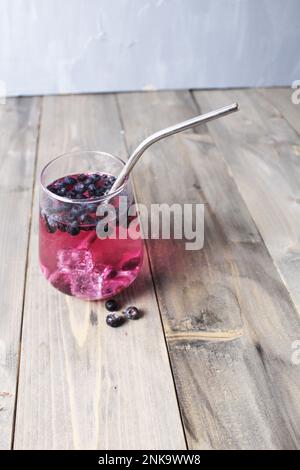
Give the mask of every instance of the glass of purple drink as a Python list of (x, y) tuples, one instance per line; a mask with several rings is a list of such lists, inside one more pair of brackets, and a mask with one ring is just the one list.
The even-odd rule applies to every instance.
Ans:
[[(78, 151), (61, 155), (46, 165), (41, 174), (40, 194), (39, 241), (40, 263), (42, 272), (54, 287), (66, 294), (88, 300), (96, 300), (111, 297), (130, 285), (135, 279), (140, 271), (143, 259), (143, 243), (139, 230), (137, 215), (128, 215), (128, 208), (135, 204), (131, 185), (128, 179), (115, 192), (108, 194), (116, 178), (124, 166), (124, 162), (119, 158), (103, 152), (93, 151)], [(97, 225), (103, 216), (99, 215), (99, 206), (103, 207), (109, 203), (116, 209), (115, 216), (110, 217), (104, 228), (106, 235), (100, 239)], [(123, 214), (119, 211), (121, 198)]]

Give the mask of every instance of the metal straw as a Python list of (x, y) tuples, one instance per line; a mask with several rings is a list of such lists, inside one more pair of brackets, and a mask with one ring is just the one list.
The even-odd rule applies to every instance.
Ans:
[(139, 159), (146, 149), (156, 142), (166, 137), (183, 131), (187, 129), (195, 127), (199, 125), (218, 118), (237, 111), (239, 108), (237, 102), (232, 104), (190, 119), (156, 132), (145, 139), (140, 144), (133, 152), (124, 166), (111, 189), (110, 193), (115, 191), (123, 184), (125, 179), (129, 174)]

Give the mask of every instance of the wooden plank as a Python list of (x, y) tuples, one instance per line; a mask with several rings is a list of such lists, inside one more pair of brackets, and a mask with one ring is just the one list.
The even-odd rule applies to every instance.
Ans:
[[(134, 304), (141, 307), (145, 313), (144, 318), (134, 324), (130, 322), (116, 330), (106, 326), (104, 305), (100, 302), (83, 302), (61, 294), (51, 287), (39, 272), (37, 253), (37, 193), (34, 204), (34, 221), (32, 233), (24, 318), (24, 325), (15, 439), (15, 449), (185, 449), (185, 441), (157, 304), (146, 258), (143, 272), (134, 285), (125, 292), (121, 299), (123, 305)], [(56, 154), (77, 149), (100, 149), (123, 156), (125, 151), (115, 97), (111, 95), (51, 97), (44, 98), (38, 161), (38, 170)]]
[(1, 221), (0, 228), (1, 252), (0, 277), (1, 295), (0, 337), (0, 449), (9, 449), (11, 444), (18, 366), (20, 336), (28, 240), (31, 211), (32, 188), (37, 140), (40, 105), (40, 100), (36, 98), (15, 98), (6, 100), (6, 104), (0, 104), (0, 193), (1, 197), (0, 216)]
[(300, 134), (300, 103), (296, 104), (292, 102), (292, 96), (296, 93), (295, 97), (298, 101), (300, 96), (298, 88), (297, 90), (290, 88), (270, 88), (268, 89), (262, 89), (261, 92), (266, 96), (280, 112), (282, 115), (296, 131)]
[(300, 179), (300, 138), (285, 120), (280, 113), (259, 90), (233, 90), (229, 91), (214, 91), (210, 93), (195, 92), (195, 96), (202, 111), (210, 109), (236, 99), (240, 104), (241, 111), (231, 119), (216, 121), (209, 126), (212, 135), (216, 143), (221, 150), (237, 183), (239, 189), (263, 238), (298, 309), (300, 312), (300, 287), (299, 283), (300, 271), (299, 241), (300, 225), (299, 183)]
[[(300, 319), (242, 199), (222, 157), (205, 127), (200, 127), (198, 133), (190, 132), (172, 137), (149, 148), (133, 172), (139, 202), (147, 203), (205, 203), (205, 238), (204, 249), (197, 251), (186, 251), (182, 240), (148, 240), (148, 248), (180, 403), (189, 447), (214, 449), (265, 449), (299, 448), (300, 414), (299, 400), (300, 368), (291, 362), (292, 342), (300, 337)], [(125, 129), (125, 136), (130, 150), (149, 133), (197, 114), (195, 104), (188, 92), (143, 93), (119, 94), (118, 98)]]

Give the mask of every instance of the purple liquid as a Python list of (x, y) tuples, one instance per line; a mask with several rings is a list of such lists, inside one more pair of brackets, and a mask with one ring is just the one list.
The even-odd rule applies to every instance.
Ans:
[[(109, 236), (104, 239), (98, 239), (96, 232), (97, 217), (94, 209), (89, 208), (92, 198), (87, 191), (82, 194), (87, 199), (83, 200), (81, 213), (77, 216), (72, 208), (79, 205), (64, 203), (55, 200), (51, 203), (51, 207), (41, 211), (40, 216), (40, 261), (42, 272), (54, 287), (66, 294), (84, 299), (93, 300), (111, 297), (130, 285), (135, 279), (140, 271), (143, 259), (143, 243), (141, 237), (137, 239), (130, 239), (130, 224), (135, 218), (128, 219), (125, 225), (109, 226)], [(118, 239), (119, 232), (127, 235), (127, 239)], [(58, 183), (54, 182), (47, 188), (51, 190), (51, 186)], [(101, 180), (97, 183), (97, 187), (101, 187)], [(76, 179), (78, 175), (71, 175)], [(118, 236), (114, 240), (113, 234)]]

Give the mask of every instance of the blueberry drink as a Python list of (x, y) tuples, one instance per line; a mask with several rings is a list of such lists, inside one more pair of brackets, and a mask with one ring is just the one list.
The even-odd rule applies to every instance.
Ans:
[[(65, 294), (88, 300), (97, 300), (111, 297), (130, 285), (135, 279), (140, 271), (143, 259), (143, 244), (139, 231), (137, 215), (128, 215), (128, 211), (120, 217), (118, 210), (120, 196), (125, 196), (129, 208), (134, 201), (130, 185), (128, 181), (112, 195), (110, 190), (123, 165), (121, 160), (108, 154), (92, 152), (75, 152), (63, 155), (54, 160), (44, 168), (41, 177), (39, 228), (39, 246), (41, 270), (49, 282), (57, 289)], [(97, 225), (104, 215), (99, 215), (98, 207), (108, 202), (116, 209), (115, 215), (104, 224), (104, 236), (99, 237)], [(95, 168), (104, 168), (104, 171), (90, 171)]]

